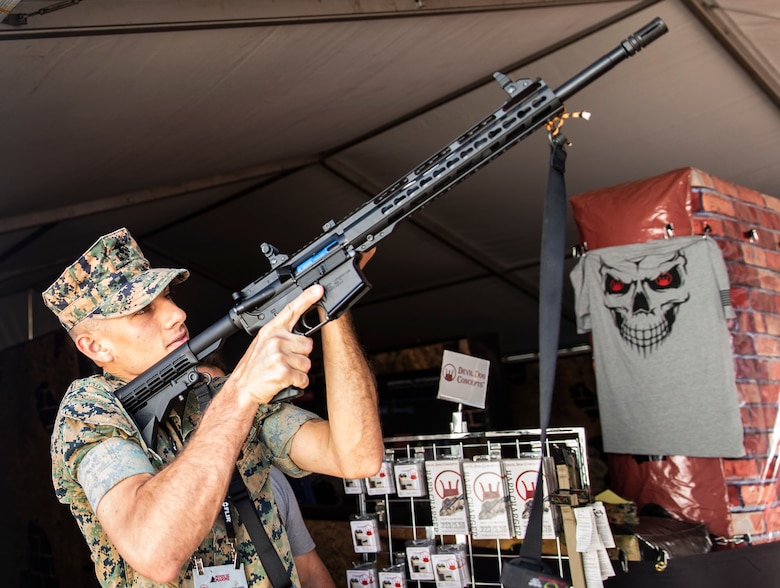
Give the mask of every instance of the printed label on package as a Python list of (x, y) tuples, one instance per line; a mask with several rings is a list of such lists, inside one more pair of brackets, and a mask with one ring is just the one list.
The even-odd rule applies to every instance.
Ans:
[(423, 461), (421, 459), (409, 462), (397, 462), (394, 466), (396, 489), (396, 494), (400, 497), (418, 497), (425, 496), (426, 490)]
[(373, 476), (365, 479), (367, 495), (385, 495), (395, 493), (395, 479), (393, 471), (393, 463), (389, 461), (383, 461), (379, 471)]
[(379, 536), (378, 522), (376, 518), (358, 518), (354, 520), (350, 520), (350, 525), (352, 533), (353, 546), (356, 553), (376, 553), (381, 551)]
[(406, 573), (401, 569), (400, 571), (379, 571), (379, 582), (380, 588), (406, 588)]
[(435, 580), (431, 559), (431, 550), (430, 546), (420, 547), (406, 546), (406, 553), (410, 580)]
[(432, 562), (435, 572), (435, 579), (437, 588), (463, 588), (468, 582), (464, 566), (465, 560), (456, 554), (450, 553), (438, 554), (432, 554)]
[(343, 479), (344, 487), (345, 494), (362, 494), (365, 490), (364, 483), (364, 479)]
[(377, 588), (377, 576), (376, 569), (372, 567), (361, 569), (350, 569), (346, 571), (347, 581), (347, 588)]
[(469, 523), (466, 503), (465, 486), (461, 471), (460, 460), (451, 459), (426, 461), (425, 465), (428, 493), (431, 505), (434, 533), (440, 535), (469, 534)]
[[(503, 459), (509, 489), (510, 501), (516, 536), (524, 539), (528, 525), (533, 498), (536, 486), (540, 462), (538, 458)], [(543, 495), (545, 499), (542, 520), (542, 531), (544, 539), (555, 539), (556, 535), (554, 518), (549, 499), (549, 484), (546, 474), (543, 478), (545, 486)]]
[(501, 461), (497, 460), (486, 460), (484, 461), (463, 461), (462, 465), (468, 505), (471, 533), (474, 538), (481, 539), (508, 539), (514, 536), (512, 527), (509, 500), (505, 487), (505, 479)]

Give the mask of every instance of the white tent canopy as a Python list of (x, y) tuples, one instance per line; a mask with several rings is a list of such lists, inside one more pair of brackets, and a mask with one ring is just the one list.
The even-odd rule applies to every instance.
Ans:
[[(69, 3), (22, 0), (0, 26), (0, 102), (4, 110), (0, 146), (3, 182), (0, 203), (0, 349), (58, 328), (40, 300), (40, 291), (100, 235), (126, 225), (155, 264), (188, 267), (194, 275), (178, 292), (194, 334), (227, 313), (233, 293), (269, 270), (258, 245), (266, 241), (291, 254), (317, 236), (326, 220), (339, 220), (498, 107), (507, 97), (491, 75), (498, 70), (514, 79), (540, 77), (554, 89), (657, 16), (667, 22), (669, 33), (570, 99), (566, 110), (590, 110), (591, 122), (569, 121), (568, 193), (573, 194), (690, 166), (771, 195), (780, 196), (780, 6), (774, 0), (554, 1), (379, 0), (182, 2), (173, 0), (87, 0)], [(498, 336), (504, 355), (536, 350), (540, 229), (548, 153), (545, 133), (537, 133), (403, 224), (382, 245), (367, 271), (374, 288), (354, 309), (361, 337), (371, 351), (486, 333)], [(571, 296), (565, 299), (561, 345), (576, 345)], [(576, 244), (576, 229), (570, 221), (567, 239)]]

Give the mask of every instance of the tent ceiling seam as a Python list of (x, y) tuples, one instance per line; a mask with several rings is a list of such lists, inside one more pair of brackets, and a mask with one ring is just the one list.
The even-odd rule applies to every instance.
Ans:
[[(111, 24), (84, 26), (72, 26), (28, 28), (12, 27), (0, 30), (0, 41), (137, 34), (180, 32), (203, 30), (292, 26), (304, 24), (325, 24), (368, 20), (414, 18), (490, 12), (526, 10), (531, 9), (620, 2), (625, 0), (509, 0), (490, 4), (470, 1), (463, 3), (452, 0), (427, 1), (429, 2), (407, 2), (412, 8), (397, 8), (393, 10), (371, 9), (373, 3), (348, 3), (353, 12), (317, 14), (228, 19), (215, 19), (124, 24)], [(385, 6), (389, 3), (375, 3), (379, 6)]]
[[(738, 12), (738, 10), (728, 9), (706, 0), (681, 0), (690, 11), (707, 29), (754, 81), (776, 106), (780, 109), (780, 79), (777, 72), (767, 61), (749, 39), (741, 31), (739, 26), (728, 16), (728, 12)], [(759, 15), (768, 18), (773, 18), (768, 15)]]
[(0, 234), (31, 228), (42, 225), (143, 204), (169, 198), (177, 197), (209, 189), (216, 188), (269, 175), (303, 168), (319, 161), (319, 156), (310, 156), (265, 164), (227, 174), (222, 174), (169, 186), (145, 189), (95, 200), (79, 204), (50, 209), (46, 211), (19, 215), (0, 219)]

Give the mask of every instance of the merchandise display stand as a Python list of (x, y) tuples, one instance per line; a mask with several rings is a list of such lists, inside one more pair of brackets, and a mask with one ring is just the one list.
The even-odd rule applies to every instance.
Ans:
[[(546, 446), (543, 453), (540, 444), (540, 429), (515, 430), (488, 432), (454, 432), (450, 434), (390, 437), (385, 439), (385, 463), (430, 465), (438, 460), (450, 460), (454, 463), (480, 462), (487, 464), (527, 458), (538, 460), (540, 455), (550, 457), (555, 467), (545, 471), (550, 473), (548, 485), (552, 495), (548, 502), (558, 521), (553, 539), (548, 535), (543, 544), (543, 555), (562, 576), (581, 578), (581, 561), (575, 553), (571, 559), (567, 552), (565, 535), (567, 527), (560, 518), (561, 494), (572, 497), (574, 505), (588, 501), (590, 484), (588, 470), (585, 428), (551, 428), (547, 430)], [(412, 542), (434, 544), (439, 551), (452, 548), (466, 553), (468, 579), (458, 582), (462, 586), (499, 586), (503, 563), (517, 556), (524, 532), (518, 531), (516, 521), (511, 534), (489, 539), (475, 537), (473, 512), (471, 523), (465, 533), (437, 534), (432, 504), (430, 470), (423, 473), (423, 495), (403, 496), (403, 488), (394, 486), (377, 495), (376, 485), (365, 479), (361, 492), (351, 491), (357, 495), (358, 509), (355, 519), (372, 520), (373, 530), (378, 530), (379, 538), (372, 551), (357, 554), (363, 558), (354, 567), (374, 567), (377, 571), (404, 568), (407, 573), (407, 585), (434, 586), (434, 580), (416, 580), (409, 575), (406, 547)], [(378, 588), (396, 588), (386, 581)], [(456, 431), (458, 419), (455, 412), (452, 429)], [(505, 492), (503, 501), (509, 505), (509, 493)], [(472, 502), (467, 510), (475, 510)], [(492, 492), (497, 489), (488, 484)]]

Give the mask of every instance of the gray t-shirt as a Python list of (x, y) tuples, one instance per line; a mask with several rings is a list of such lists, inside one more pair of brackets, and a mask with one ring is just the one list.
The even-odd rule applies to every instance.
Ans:
[(274, 496), (277, 506), (279, 515), (287, 533), (293, 557), (303, 555), (315, 549), (315, 544), (307, 528), (292, 488), (283, 473), (274, 467), (270, 467), (270, 475)]
[(726, 320), (735, 316), (730, 300), (728, 276), (720, 249), (711, 238), (691, 236), (597, 249), (584, 254), (570, 274), (574, 289), (578, 333), (592, 332), (597, 389), (605, 452), (645, 455), (676, 455), (696, 457), (738, 457), (744, 455), (743, 437), (730, 337)]

